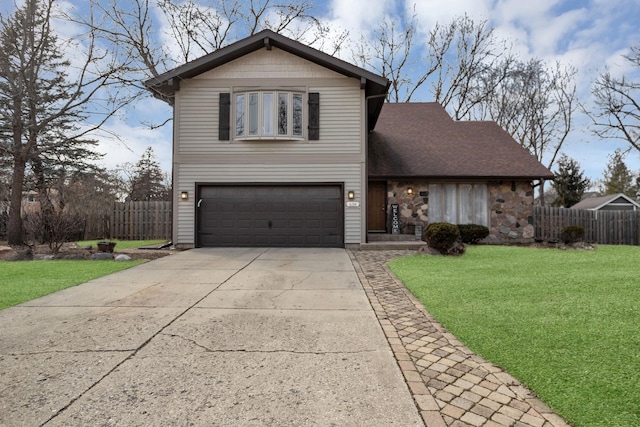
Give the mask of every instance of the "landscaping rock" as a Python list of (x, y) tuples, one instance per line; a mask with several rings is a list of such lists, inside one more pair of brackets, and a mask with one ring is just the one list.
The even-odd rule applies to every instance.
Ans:
[(113, 260), (113, 255), (112, 253), (102, 252), (98, 252), (93, 254), (92, 253), (91, 260)]
[(82, 254), (66, 254), (68, 255), (64, 255), (59, 259), (66, 260), (85, 260), (87, 257)]
[(15, 252), (14, 256), (7, 260), (12, 261), (21, 261), (32, 260), (33, 258), (33, 253), (30, 247), (25, 249), (19, 250), (15, 251)]
[(130, 256), (124, 254), (120, 254), (115, 257), (115, 261), (128, 261), (132, 259)]
[(8, 261), (13, 259), (16, 256), (17, 252), (12, 248), (8, 246), (0, 246), (0, 260)]
[(33, 256), (33, 260), (39, 260), (44, 261), (53, 260), (55, 259), (54, 255), (48, 254), (36, 254)]

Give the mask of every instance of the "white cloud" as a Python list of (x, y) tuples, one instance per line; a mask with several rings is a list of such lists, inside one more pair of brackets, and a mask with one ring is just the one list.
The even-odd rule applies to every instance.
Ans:
[(392, 10), (394, 4), (394, 0), (330, 0), (330, 19), (332, 23), (341, 27), (346, 28), (353, 34), (366, 34), (377, 25), (381, 18)]
[[(490, 17), (490, 12), (492, 4), (492, 0), (424, 0), (419, 2), (415, 2), (415, 9), (421, 26), (428, 30), (438, 23), (445, 25), (455, 18), (466, 14), (475, 20), (488, 20)], [(406, 0), (406, 4), (408, 8), (413, 8), (414, 0)]]
[[(151, 146), (163, 171), (170, 173), (172, 162), (171, 123), (157, 129), (151, 129), (142, 125), (133, 126), (121, 120), (114, 120), (104, 127), (104, 131), (95, 137), (100, 142), (96, 151), (106, 154), (98, 164), (108, 169), (114, 169), (125, 162), (136, 163), (147, 148)], [(112, 136), (117, 134), (119, 138)]]

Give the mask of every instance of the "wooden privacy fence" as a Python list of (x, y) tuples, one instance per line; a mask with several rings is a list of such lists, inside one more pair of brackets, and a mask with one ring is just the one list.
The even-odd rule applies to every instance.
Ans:
[(536, 240), (553, 242), (559, 241), (563, 228), (571, 225), (582, 226), (585, 232), (584, 241), (590, 243), (636, 245), (640, 245), (640, 211), (598, 211), (534, 206), (533, 213)]
[(115, 203), (113, 209), (113, 214), (111, 220), (111, 237), (116, 239), (131, 240), (160, 239), (171, 239), (171, 202), (165, 201), (136, 201), (134, 202)]

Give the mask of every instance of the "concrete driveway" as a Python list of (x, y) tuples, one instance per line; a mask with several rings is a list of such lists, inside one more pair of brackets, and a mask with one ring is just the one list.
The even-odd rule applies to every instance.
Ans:
[(358, 425), (424, 425), (418, 411), (346, 251), (339, 249), (195, 249), (170, 256), (23, 304), (0, 312), (0, 425), (207, 425)]

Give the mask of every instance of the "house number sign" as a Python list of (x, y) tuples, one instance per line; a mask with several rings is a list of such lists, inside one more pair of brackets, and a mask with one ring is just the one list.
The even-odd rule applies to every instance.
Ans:
[(392, 204), (391, 207), (391, 224), (392, 234), (400, 234), (399, 213), (399, 205), (397, 204)]

